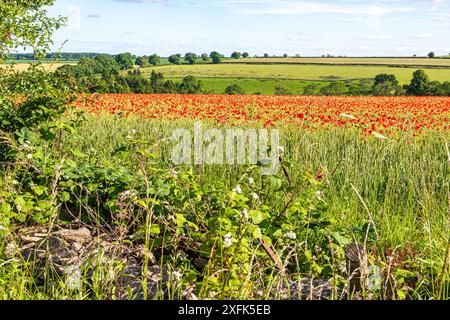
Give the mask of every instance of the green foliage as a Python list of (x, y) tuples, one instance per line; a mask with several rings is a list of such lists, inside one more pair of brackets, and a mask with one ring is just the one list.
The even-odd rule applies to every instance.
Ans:
[(173, 54), (175, 55), (171, 55), (168, 60), (171, 64), (173, 64), (177, 65), (181, 64), (181, 55), (179, 54)]
[(4, 55), (8, 53), (13, 49), (19, 49), (29, 47), (33, 48), (35, 56), (41, 56), (48, 50), (52, 42), (51, 39), (54, 30), (58, 29), (65, 23), (66, 19), (61, 17), (55, 18), (48, 17), (45, 6), (52, 6), (55, 0), (37, 0), (35, 1), (21, 0), (19, 1), (3, 1), (0, 7), (0, 61)]
[(142, 68), (145, 67), (149, 66), (149, 58), (145, 56), (141, 56), (136, 59), (135, 64), (136, 65)]
[(196, 63), (198, 56), (197, 58), (197, 54), (193, 53), (186, 53), (184, 59), (187, 62), (192, 65)]
[(192, 94), (197, 93), (201, 93), (203, 90), (203, 86), (201, 80), (197, 80), (196, 78), (192, 76), (187, 76), (189, 77), (185, 77), (178, 87), (178, 91), (181, 93)]
[(242, 55), (241, 54), (240, 52), (233, 52), (231, 55), (232, 58), (236, 59), (240, 59)]
[(115, 56), (115, 59), (119, 66), (121, 70), (126, 70), (131, 69), (134, 67), (135, 63), (135, 59), (131, 53), (122, 53)]
[(204, 53), (201, 55), (201, 58), (204, 63), (205, 62), (209, 61), (209, 57), (208, 54)]
[(234, 84), (227, 86), (225, 90), (225, 93), (230, 95), (239, 94), (245, 94), (245, 92), (243, 88), (237, 84)]
[(427, 74), (426, 74), (424, 70), (418, 70), (413, 73), (413, 77), (409, 86), (407, 86), (406, 93), (409, 95), (413, 95), (422, 96), (426, 95), (428, 87), (429, 82), (429, 78)]
[(248, 52), (244, 52), (242, 55), (243, 58), (248, 58), (249, 57), (249, 53)]
[(396, 75), (390, 74), (380, 74), (375, 77), (374, 82), (373, 89), (373, 95), (378, 96), (392, 96), (399, 95), (403, 94), (403, 90), (395, 76)]
[(211, 52), (210, 57), (213, 63), (214, 64), (218, 64), (222, 61), (223, 55), (216, 51), (212, 51), (214, 52)]
[(344, 83), (340, 82), (333, 82), (328, 85), (322, 88), (320, 91), (321, 94), (327, 96), (331, 96), (342, 95), (346, 91), (346, 87)]
[(149, 64), (155, 66), (159, 64), (160, 62), (160, 57), (156, 54), (151, 54), (153, 55), (149, 56), (148, 60)]
[(276, 86), (275, 89), (275, 94), (278, 95), (288, 95), (292, 93), (285, 87), (281, 86), (280, 86)]

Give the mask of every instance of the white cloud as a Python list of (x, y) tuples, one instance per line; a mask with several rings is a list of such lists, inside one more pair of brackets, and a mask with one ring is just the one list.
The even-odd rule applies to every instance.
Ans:
[[(379, 16), (392, 13), (400, 13), (413, 12), (417, 10), (415, 7), (401, 6), (371, 5), (365, 5), (333, 4), (304, 1), (296, 2), (290, 1), (270, 1), (265, 3), (271, 4), (267, 6), (265, 5), (255, 8), (249, 8), (249, 7), (238, 10), (237, 13), (246, 14), (317, 14), (332, 13), (339, 14), (360, 15)], [(242, 3), (240, 4), (249, 3), (246, 1), (235, 1), (235, 3)]]

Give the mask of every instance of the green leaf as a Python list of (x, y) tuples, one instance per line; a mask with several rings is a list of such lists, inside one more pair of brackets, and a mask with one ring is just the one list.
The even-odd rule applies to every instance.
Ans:
[(249, 212), (249, 216), (253, 222), (254, 224), (258, 224), (262, 223), (265, 219), (264, 215), (261, 211), (255, 210), (250, 210)]
[(160, 228), (158, 224), (152, 224), (150, 228), (150, 233), (155, 235), (159, 235), (160, 233)]

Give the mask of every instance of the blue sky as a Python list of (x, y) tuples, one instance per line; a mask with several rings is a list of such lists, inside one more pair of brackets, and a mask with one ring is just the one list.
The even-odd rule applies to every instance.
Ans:
[(430, 51), (442, 54), (450, 54), (450, 0), (304, 0), (145, 0), (56, 0), (56, 4), (48, 11), (53, 15), (69, 16), (69, 25), (55, 34), (55, 51), (66, 40), (63, 51), (82, 51), (116, 53), (128, 51), (138, 55), (157, 53), (161, 55), (190, 52), (202, 53), (217, 50), (227, 55), (234, 51), (248, 51), (251, 55), (267, 53), (309, 56), (326, 54), (356, 56), (374, 56), (425, 55)]

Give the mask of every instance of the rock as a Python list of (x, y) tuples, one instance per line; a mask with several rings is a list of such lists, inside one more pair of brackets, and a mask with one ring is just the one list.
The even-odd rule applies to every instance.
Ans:
[(60, 236), (63, 239), (71, 243), (85, 244), (91, 241), (92, 239), (90, 231), (87, 228), (83, 227), (82, 228), (74, 230), (68, 229), (63, 229), (59, 231), (52, 233), (56, 236)]

